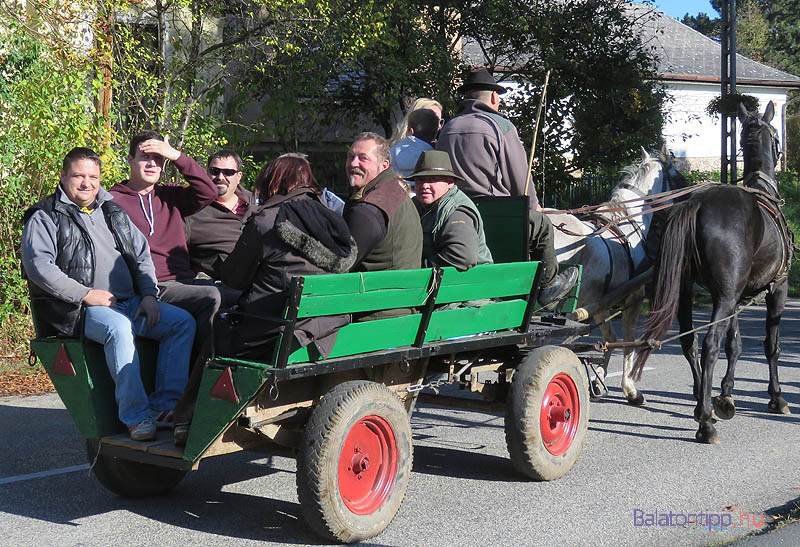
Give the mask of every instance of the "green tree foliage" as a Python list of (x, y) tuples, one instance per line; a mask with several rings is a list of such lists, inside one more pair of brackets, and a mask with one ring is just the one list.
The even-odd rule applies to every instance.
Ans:
[(720, 38), (721, 31), (720, 18), (718, 17), (711, 19), (707, 13), (700, 13), (695, 16), (691, 16), (687, 12), (681, 20), (682, 23), (707, 36), (716, 38)]
[(27, 308), (27, 291), (21, 272), (19, 251), (22, 225), (21, 220), (24, 210), (40, 198), (54, 191), (65, 150), (77, 146), (93, 146), (102, 139), (103, 127), (95, 113), (87, 87), (100, 85), (86, 66), (52, 54), (44, 45), (16, 27), (0, 30), (0, 124), (3, 128), (0, 137), (0, 217), (0, 324), (19, 310)]
[[(353, 131), (377, 125), (389, 136), (398, 105), (415, 96), (435, 96), (452, 112), (461, 72), (461, 38), (468, 38), (485, 52), (490, 66), (511, 71), (527, 93), (507, 106), (525, 141), (530, 142), (544, 72), (553, 69), (541, 149), (547, 153), (537, 172), (555, 180), (569, 172), (605, 170), (628, 162), (638, 154), (638, 146), (656, 146), (661, 122), (661, 94), (653, 83), (654, 67), (646, 46), (616, 0), (566, 0), (555, 2), (524, 0), (435, 1), (427, 0), (209, 0), (54, 0), (29, 2), (27, 12), (14, 0), (0, 0), (4, 20), (17, 22), (3, 33), (0, 62), (10, 76), (0, 79), (0, 108), (5, 131), (0, 137), (0, 160), (5, 210), (13, 212), (1, 220), (3, 244), (2, 272), (18, 272), (19, 219), (23, 209), (53, 189), (63, 153), (79, 143), (102, 151), (106, 185), (125, 176), (128, 139), (135, 131), (152, 128), (170, 134), (173, 142), (198, 159), (224, 145), (246, 152), (276, 138), (283, 150), (300, 150), (301, 143), (348, 140)], [(3, 293), (2, 310), (24, 307), (24, 288), (17, 273), (12, 273), (11, 288)]]
[(640, 147), (658, 147), (663, 120), (662, 109), (664, 94), (655, 82), (655, 62), (647, 44), (643, 42), (640, 26), (644, 21), (633, 20), (617, 2), (611, 0), (546, 2), (528, 2), (520, 0), (495, 0), (480, 3), (465, 22), (468, 26), (465, 32), (474, 37), (492, 64), (516, 67), (515, 78), (521, 83), (524, 93), (513, 100), (511, 107), (516, 121), (525, 140), (530, 142), (545, 71), (553, 70), (547, 91), (548, 100), (543, 135), (537, 156), (545, 152), (545, 160), (536, 170), (550, 180), (565, 181), (575, 172), (611, 171), (641, 155)]

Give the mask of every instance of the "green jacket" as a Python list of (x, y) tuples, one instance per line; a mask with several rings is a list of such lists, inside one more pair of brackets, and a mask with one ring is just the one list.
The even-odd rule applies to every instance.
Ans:
[(455, 186), (426, 210), (419, 201), (414, 199), (420, 212), (423, 235), (423, 260), (425, 266), (453, 266), (462, 272), (478, 264), (488, 264), (493, 263), (492, 255), (485, 241), (482, 219), (474, 203), (460, 190)]

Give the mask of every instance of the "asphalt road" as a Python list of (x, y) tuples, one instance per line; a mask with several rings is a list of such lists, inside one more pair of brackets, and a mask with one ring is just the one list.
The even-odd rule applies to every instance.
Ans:
[[(415, 440), (414, 469), (405, 501), (389, 529), (371, 541), (373, 545), (687, 545), (717, 545), (769, 527), (775, 516), (800, 502), (800, 301), (792, 300), (783, 320), (781, 380), (785, 398), (794, 414), (782, 417), (766, 413), (768, 374), (762, 351), (764, 308), (747, 309), (742, 316), (743, 355), (738, 367), (735, 391), (737, 414), (731, 421), (717, 423), (722, 444), (714, 446), (695, 444), (690, 372), (676, 344), (653, 356), (641, 384), (647, 403), (638, 409), (624, 404), (617, 375), (610, 379), (611, 397), (590, 405), (589, 431), (580, 461), (564, 478), (548, 483), (529, 482), (516, 475), (507, 457), (502, 416), (420, 405), (412, 421)], [(249, 545), (258, 544), (293, 545), (320, 544), (303, 523), (295, 491), (294, 460), (243, 453), (207, 459), (170, 494), (156, 499), (128, 500), (111, 495), (88, 474), (83, 440), (55, 394), (22, 398), (0, 398), (0, 545)], [(774, 535), (758, 538), (762, 545), (788, 536), (787, 544), (800, 544), (800, 530), (795, 524)], [(699, 515), (704, 525), (678, 526), (691, 514)], [(717, 387), (725, 368), (722, 360), (715, 373)], [(613, 358), (612, 373), (620, 370), (620, 357)]]

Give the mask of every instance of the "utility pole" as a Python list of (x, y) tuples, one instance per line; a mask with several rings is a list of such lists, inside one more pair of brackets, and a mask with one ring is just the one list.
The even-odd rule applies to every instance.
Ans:
[(737, 113), (726, 111), (729, 104), (725, 99), (726, 95), (736, 94), (736, 0), (721, 0), (721, 100), (722, 110), (720, 114), (721, 122), (721, 182), (727, 182), (735, 184), (737, 176), (737, 157), (736, 128)]

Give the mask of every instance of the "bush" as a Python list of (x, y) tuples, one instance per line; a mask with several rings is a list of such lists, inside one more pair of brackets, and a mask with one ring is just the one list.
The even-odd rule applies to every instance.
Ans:
[(785, 138), (787, 146), (786, 159), (787, 169), (796, 172), (800, 172), (800, 115), (788, 116), (786, 122), (786, 134)]
[[(781, 195), (785, 202), (783, 210), (790, 228), (795, 233), (795, 242), (800, 242), (797, 238), (797, 234), (800, 234), (800, 188), (798, 184), (800, 181), (800, 177), (797, 172), (778, 172), (778, 177)], [(800, 256), (796, 253), (794, 259), (789, 275), (789, 292), (790, 296), (800, 296)]]
[(95, 146), (94, 142), (102, 142), (103, 127), (95, 115), (90, 93), (93, 76), (86, 67), (48, 54), (41, 44), (12, 27), (0, 32), (0, 125), (0, 201), (0, 320), (4, 347), (12, 347), (15, 340), (7, 340), (18, 335), (21, 339), (29, 327), (27, 287), (22, 275), (20, 261), (21, 219), (26, 208), (54, 190), (65, 152), (76, 146)]

